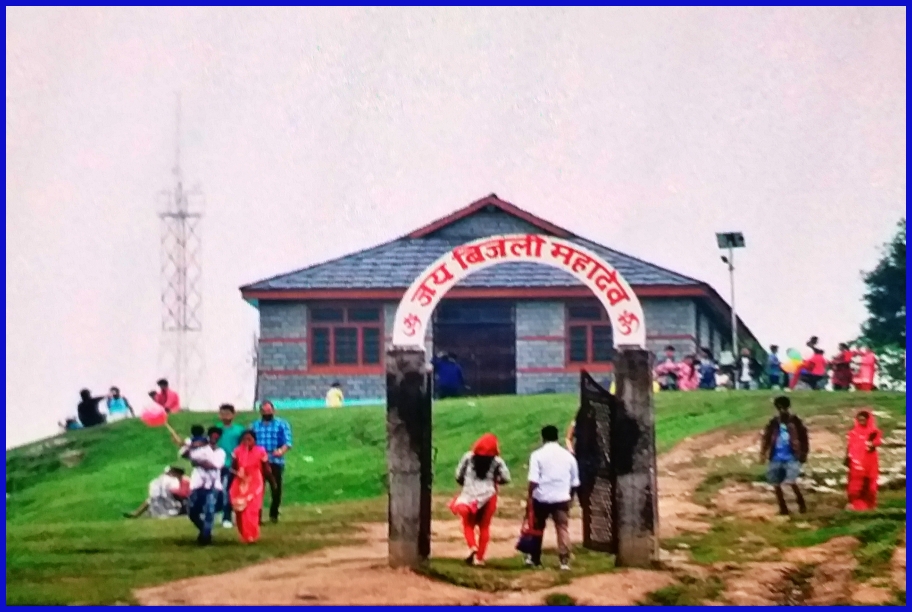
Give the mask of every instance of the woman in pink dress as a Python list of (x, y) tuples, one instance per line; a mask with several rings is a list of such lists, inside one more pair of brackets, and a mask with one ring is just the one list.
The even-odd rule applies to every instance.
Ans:
[(256, 444), (256, 437), (253, 431), (248, 430), (243, 433), (239, 445), (232, 454), (232, 469), (235, 476), (230, 488), (230, 499), (236, 515), (236, 521), (241, 540), (245, 543), (252, 543), (258, 540), (260, 533), (259, 515), (262, 508), (264, 495), (264, 477), (275, 488), (274, 477), (269, 466), (267, 453), (264, 448)]
[(861, 351), (860, 364), (857, 376), (854, 381), (855, 387), (857, 391), (872, 391), (874, 386), (874, 379), (876, 374), (877, 364), (877, 357), (871, 349), (866, 347)]
[(687, 355), (678, 367), (678, 388), (682, 391), (692, 391), (698, 389), (700, 377), (696, 365), (696, 358), (692, 355)]

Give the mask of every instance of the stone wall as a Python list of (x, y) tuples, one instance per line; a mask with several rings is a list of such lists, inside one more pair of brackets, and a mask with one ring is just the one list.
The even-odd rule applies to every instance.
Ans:
[(565, 325), (565, 307), (562, 301), (521, 301), (516, 303), (516, 381), (517, 393), (521, 395), (552, 392), (562, 393), (574, 391), (578, 386), (578, 374), (559, 371), (564, 369), (566, 358)]
[(643, 298), (642, 303), (647, 331), (647, 349), (657, 354), (662, 353), (667, 345), (674, 346), (678, 355), (684, 355), (692, 353), (696, 350), (696, 304), (692, 298)]
[[(347, 397), (353, 399), (376, 399), (385, 397), (385, 378), (382, 373), (355, 375), (307, 374), (307, 305), (301, 302), (281, 301), (263, 301), (259, 304), (261, 329), (259, 399), (322, 398), (333, 381), (340, 381)], [(565, 306), (562, 301), (519, 301), (516, 305), (516, 364), (517, 394), (578, 391), (579, 372), (566, 366), (566, 334)], [(682, 355), (696, 351), (698, 332), (702, 343), (708, 343), (711, 334), (717, 355), (725, 331), (715, 328), (713, 319), (702, 314), (698, 323), (696, 302), (689, 298), (644, 298), (642, 302), (647, 326), (647, 348), (659, 354), (670, 344)], [(390, 342), (397, 303), (385, 303), (383, 307), (386, 342)], [(433, 338), (429, 332), (426, 342), (429, 356), (433, 354)]]

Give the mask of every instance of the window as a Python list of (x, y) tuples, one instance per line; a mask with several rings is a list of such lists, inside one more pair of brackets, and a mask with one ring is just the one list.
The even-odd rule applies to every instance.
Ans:
[(380, 307), (361, 307), (320, 306), (310, 308), (309, 314), (310, 362), (312, 366), (346, 366), (350, 367), (369, 366), (378, 366), (381, 362), (382, 338), (383, 325)]
[(608, 363), (612, 361), (614, 353), (612, 330), (608, 317), (601, 305), (597, 304), (573, 304), (567, 306), (568, 334), (568, 363), (573, 364), (597, 364)]

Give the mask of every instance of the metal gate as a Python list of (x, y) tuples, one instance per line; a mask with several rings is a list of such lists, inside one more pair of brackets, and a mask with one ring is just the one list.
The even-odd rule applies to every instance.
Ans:
[(586, 372), (582, 370), (580, 382), (580, 406), (575, 422), (575, 452), (580, 470), (580, 482), (579, 496), (583, 517), (583, 545), (590, 549), (613, 554), (617, 553), (616, 461), (612, 451), (611, 439), (618, 410), (618, 400), (600, 385)]

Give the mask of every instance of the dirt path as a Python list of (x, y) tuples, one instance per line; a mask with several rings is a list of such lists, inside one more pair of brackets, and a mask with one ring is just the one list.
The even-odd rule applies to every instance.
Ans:
[[(853, 586), (851, 577), (855, 561), (850, 551), (859, 543), (852, 538), (837, 538), (815, 548), (789, 550), (776, 561), (753, 560), (739, 564), (724, 564), (712, 570), (692, 564), (687, 553), (663, 551), (664, 571), (628, 570), (577, 578), (568, 584), (543, 590), (490, 593), (463, 588), (404, 571), (387, 568), (386, 524), (368, 524), (354, 535), (360, 543), (324, 549), (304, 556), (267, 562), (225, 574), (183, 580), (134, 592), (142, 605), (540, 605), (549, 593), (567, 594), (582, 605), (635, 605), (650, 593), (675, 583), (684, 572), (704, 581), (711, 573), (724, 577), (723, 599), (734, 605), (776, 605), (803, 603), (830, 605), (843, 601), (882, 603), (885, 589)], [(775, 511), (768, 492), (740, 485), (725, 488), (726, 495), (716, 497), (712, 510), (693, 502), (693, 494), (706, 477), (710, 461), (724, 457), (756, 455), (757, 435), (733, 436), (720, 431), (686, 440), (658, 459), (660, 529), (662, 538), (708, 531), (717, 511), (768, 521)], [(459, 521), (449, 520), (433, 522), (432, 557), (460, 559), (466, 554)], [(515, 556), (516, 520), (495, 518), (488, 558), (509, 558)], [(894, 555), (893, 582), (905, 588), (905, 546)], [(841, 440), (820, 429), (810, 440), (815, 449), (841, 446)], [(571, 538), (576, 542), (581, 541), (581, 525), (577, 515), (571, 520)], [(553, 530), (547, 530), (545, 547), (556, 547)]]

